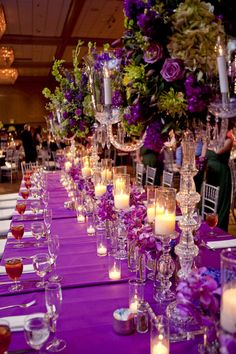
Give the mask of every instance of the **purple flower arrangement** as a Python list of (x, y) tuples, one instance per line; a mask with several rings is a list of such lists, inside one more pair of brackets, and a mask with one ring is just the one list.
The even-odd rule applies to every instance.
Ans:
[(98, 215), (101, 221), (105, 221), (107, 220), (112, 221), (116, 220), (117, 217), (114, 205), (114, 199), (112, 191), (112, 186), (107, 186), (107, 190), (105, 194), (100, 198), (98, 205)]

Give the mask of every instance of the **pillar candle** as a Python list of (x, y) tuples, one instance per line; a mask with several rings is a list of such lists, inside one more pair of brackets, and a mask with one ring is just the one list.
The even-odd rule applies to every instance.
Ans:
[(147, 208), (147, 221), (148, 223), (152, 223), (155, 219), (155, 205), (148, 205)]
[(95, 197), (99, 198), (100, 197), (104, 194), (106, 193), (106, 186), (102, 184), (98, 183), (99, 184), (95, 185)]
[(217, 58), (217, 63), (219, 76), (220, 88), (221, 93), (227, 93), (229, 92), (228, 81), (228, 76), (227, 71), (225, 58), (222, 52), (219, 51), (219, 54)]
[(175, 221), (176, 217), (175, 214), (168, 213), (168, 211), (166, 211), (166, 212), (162, 214), (156, 215), (155, 220), (155, 234), (158, 235), (169, 235), (173, 233), (175, 229)]
[(129, 194), (119, 193), (121, 194), (115, 194), (114, 197), (114, 204), (116, 209), (128, 209), (129, 207), (129, 201), (130, 197)]
[(105, 105), (111, 105), (112, 103), (112, 96), (111, 83), (111, 79), (108, 77), (104, 77), (104, 101)]
[(231, 288), (223, 290), (222, 296), (221, 307), (221, 318), (220, 316), (221, 327), (226, 331), (230, 333), (236, 333), (236, 286), (235, 288)]
[(151, 354), (168, 354), (169, 352), (168, 346), (164, 343), (161, 341), (158, 342), (153, 344), (152, 348), (151, 349)]

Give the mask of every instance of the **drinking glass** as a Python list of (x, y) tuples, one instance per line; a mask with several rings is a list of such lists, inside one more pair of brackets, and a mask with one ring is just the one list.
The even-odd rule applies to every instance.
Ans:
[(47, 273), (51, 270), (51, 262), (48, 253), (39, 253), (33, 257), (33, 266), (35, 271), (38, 276), (42, 278), (42, 281), (36, 283), (36, 287), (44, 287), (46, 283), (45, 282), (44, 278)]
[(29, 346), (30, 346), (34, 349), (39, 351), (39, 354), (42, 347), (49, 337), (50, 333), (49, 323), (48, 318), (43, 314), (38, 313), (27, 316), (26, 317), (24, 323), (24, 329), (26, 341)]
[(167, 317), (163, 316), (158, 316), (154, 319), (152, 319), (151, 324), (150, 338), (150, 342), (151, 354), (163, 353), (168, 354), (169, 354), (169, 322)]
[[(31, 225), (31, 229), (33, 237), (35, 237), (36, 240), (39, 241), (42, 237), (44, 233), (44, 226), (42, 222), (33, 222)], [(37, 242), (34, 244), (36, 247), (40, 247), (41, 245), (41, 243), (39, 242)]]
[(8, 321), (3, 319), (0, 319), (0, 353), (4, 353), (7, 352), (8, 348), (10, 344), (11, 339), (11, 335), (10, 326)]
[(42, 200), (44, 205), (45, 210), (48, 206), (49, 200), (49, 193), (48, 192), (44, 192), (42, 196)]
[(35, 201), (31, 203), (31, 209), (33, 213), (34, 215), (35, 213), (35, 215), (39, 213), (40, 207), (40, 203), (39, 201)]
[(25, 213), (26, 207), (26, 203), (24, 202), (18, 202), (16, 205), (16, 210), (19, 214), (21, 217), (22, 220), (23, 218), (23, 214)]
[(30, 193), (28, 189), (24, 190), (22, 190), (21, 193), (22, 198), (26, 200), (28, 199)]
[(54, 265), (54, 269), (55, 273), (49, 278), (49, 281), (55, 282), (63, 280), (62, 279), (56, 272), (56, 261), (57, 259), (60, 246), (59, 237), (58, 235), (50, 235), (50, 237), (48, 239), (48, 249), (50, 257), (51, 257), (52, 263)]
[(52, 219), (52, 210), (50, 209), (44, 209), (44, 214), (43, 212), (45, 227), (46, 225), (47, 235), (50, 235), (50, 230)]
[(22, 223), (11, 223), (10, 229), (13, 236), (18, 242), (14, 247), (23, 247), (24, 245), (21, 241), (22, 238), (24, 234), (24, 224)]
[(66, 346), (66, 342), (62, 339), (57, 338), (56, 333), (56, 329), (57, 319), (58, 319), (61, 308), (62, 300), (62, 292), (60, 283), (50, 283), (50, 282), (46, 284), (45, 291), (45, 296), (46, 306), (49, 318), (51, 319), (52, 327), (51, 329), (54, 333), (54, 337), (52, 341), (47, 345), (46, 349), (51, 352), (58, 352), (63, 350)]
[(9, 287), (9, 292), (15, 292), (19, 291), (23, 289), (23, 286), (18, 282), (17, 282), (21, 275), (23, 271), (23, 263), (21, 258), (19, 257), (15, 258), (7, 258), (5, 261), (5, 268), (6, 272), (10, 279), (14, 281), (14, 284)]
[(209, 227), (210, 227), (211, 231), (209, 233), (210, 236), (214, 236), (215, 234), (214, 229), (218, 223), (218, 214), (216, 213), (207, 213), (206, 216), (206, 222)]
[(137, 313), (138, 308), (140, 304), (144, 299), (144, 282), (138, 279), (133, 279), (129, 280), (129, 308), (133, 313)]

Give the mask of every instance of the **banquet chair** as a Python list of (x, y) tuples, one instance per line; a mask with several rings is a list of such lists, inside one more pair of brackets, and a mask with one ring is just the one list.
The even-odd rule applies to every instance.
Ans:
[(163, 172), (162, 182), (162, 186), (167, 187), (172, 187), (173, 183), (174, 172), (173, 174), (173, 172), (169, 172), (165, 170)]
[(201, 212), (203, 220), (205, 216), (208, 213), (215, 213), (217, 212), (219, 193), (220, 187), (213, 186), (204, 182), (203, 184), (202, 191), (202, 208)]
[(144, 172), (145, 168), (144, 170), (144, 165), (140, 163), (137, 163), (136, 166), (136, 181), (137, 185), (138, 185), (142, 186), (143, 184), (143, 178)]
[(25, 173), (29, 171), (32, 171), (33, 168), (38, 167), (38, 162), (31, 162), (27, 163), (23, 161), (22, 163), (21, 161), (21, 167), (22, 175), (23, 177)]
[(11, 183), (13, 182), (13, 178), (15, 175), (17, 180), (18, 178), (18, 170), (19, 158), (16, 154), (16, 156), (12, 156), (12, 157), (8, 159), (9, 160), (5, 162), (5, 165), (0, 167), (0, 181), (2, 180), (2, 176), (10, 177)]
[(149, 166), (147, 166), (146, 171), (146, 180), (145, 184), (148, 185), (154, 185), (155, 183), (155, 179), (157, 171), (157, 169)]

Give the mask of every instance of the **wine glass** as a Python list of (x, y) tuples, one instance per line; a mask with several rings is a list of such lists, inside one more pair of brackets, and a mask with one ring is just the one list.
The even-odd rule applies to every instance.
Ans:
[(47, 209), (49, 201), (49, 193), (48, 192), (44, 192), (42, 195), (42, 199), (44, 206), (45, 209)]
[(56, 329), (57, 319), (58, 319), (61, 308), (62, 300), (62, 292), (60, 283), (52, 283), (48, 282), (46, 285), (45, 290), (45, 298), (48, 315), (52, 322), (52, 327), (51, 329), (53, 333), (54, 331), (54, 337), (52, 341), (47, 345), (46, 349), (49, 351), (54, 352), (58, 352), (63, 350), (66, 346), (66, 342), (62, 339), (57, 338), (56, 333)]
[(21, 275), (23, 271), (23, 263), (22, 258), (18, 257), (16, 258), (7, 258), (5, 261), (5, 269), (7, 274), (10, 279), (14, 281), (14, 284), (9, 287), (9, 292), (16, 292), (22, 290), (23, 288), (22, 284), (21, 284), (18, 282), (17, 282)]
[(40, 203), (39, 201), (35, 201), (31, 203), (31, 209), (33, 213), (34, 215), (35, 213), (35, 215), (39, 213), (40, 207)]
[(215, 234), (214, 229), (218, 223), (218, 214), (216, 213), (207, 213), (206, 216), (206, 222), (209, 227), (210, 227), (211, 231), (209, 233), (210, 236), (214, 236)]
[(56, 262), (60, 246), (59, 237), (58, 235), (51, 235), (48, 239), (48, 249), (50, 257), (51, 257), (52, 263), (54, 266), (55, 273), (49, 279), (49, 281), (56, 282), (61, 281), (62, 279), (56, 272)]
[(24, 323), (24, 328), (25, 336), (27, 344), (31, 346), (33, 349), (38, 350), (40, 354), (40, 350), (49, 337), (50, 333), (49, 323), (48, 318), (43, 314), (38, 313), (26, 316)]
[(10, 229), (13, 236), (18, 242), (14, 247), (22, 247), (24, 246), (21, 240), (24, 234), (24, 224), (22, 223), (11, 223)]
[[(31, 229), (33, 237), (35, 237), (36, 240), (39, 241), (42, 237), (44, 233), (44, 226), (42, 222), (33, 222), (31, 225)], [(41, 244), (42, 243), (38, 242), (36, 244), (35, 242), (35, 246), (40, 248)]]
[(21, 219), (23, 219), (23, 215), (26, 209), (26, 203), (24, 202), (18, 202), (16, 205), (16, 210), (21, 217)]
[(50, 230), (52, 219), (52, 210), (50, 209), (44, 209), (44, 214), (43, 212), (45, 226), (46, 226), (48, 236), (50, 234)]
[(51, 262), (48, 253), (39, 253), (33, 257), (33, 266), (35, 271), (38, 276), (42, 278), (42, 281), (36, 283), (36, 287), (44, 287), (46, 283), (45, 282), (44, 278), (47, 273), (51, 270)]
[(11, 339), (11, 335), (10, 326), (8, 321), (3, 319), (0, 319), (0, 353), (4, 353), (7, 352), (8, 348), (10, 344)]
[(22, 198), (26, 200), (28, 199), (30, 193), (28, 189), (24, 190), (22, 190), (21, 193)]

